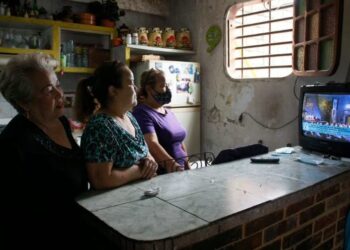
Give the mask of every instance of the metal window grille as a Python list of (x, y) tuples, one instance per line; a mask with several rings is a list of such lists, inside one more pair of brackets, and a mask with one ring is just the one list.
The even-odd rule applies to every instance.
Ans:
[(237, 79), (254, 78), (274, 78), (288, 76), (292, 71), (292, 43), (293, 21), (293, 0), (261, 0), (259, 1), (251, 1), (234, 5), (230, 8), (227, 19), (228, 28), (227, 51), (227, 70), (230, 76)]

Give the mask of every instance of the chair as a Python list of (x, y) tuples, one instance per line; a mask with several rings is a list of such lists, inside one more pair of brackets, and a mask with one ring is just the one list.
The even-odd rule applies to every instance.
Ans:
[(269, 150), (268, 147), (261, 144), (254, 144), (252, 145), (246, 146), (233, 149), (228, 149), (222, 150), (214, 160), (212, 163), (212, 165), (228, 162), (241, 159), (258, 155), (268, 153)]
[(215, 159), (215, 155), (211, 152), (202, 152), (204, 153), (199, 153), (191, 155), (188, 156), (188, 161), (191, 169), (203, 168), (204, 167), (211, 166), (214, 159)]
[[(175, 164), (175, 162), (181, 159), (184, 159), (188, 161), (190, 169), (195, 169), (210, 166), (212, 163), (215, 157), (215, 155), (211, 152), (202, 152), (204, 153), (200, 153), (189, 155), (185, 157), (174, 159), (170, 159), (159, 162), (158, 163), (159, 166), (164, 166), (169, 162), (171, 162)], [(166, 172), (167, 171), (163, 168), (158, 168), (157, 174), (165, 174)]]

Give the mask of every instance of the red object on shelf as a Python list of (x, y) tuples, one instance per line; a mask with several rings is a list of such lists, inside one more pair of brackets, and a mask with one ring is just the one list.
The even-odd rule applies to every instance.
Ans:
[(101, 25), (107, 27), (115, 27), (116, 24), (115, 21), (112, 21), (108, 19), (102, 19), (101, 21)]
[(79, 20), (80, 20), (79, 22), (83, 24), (95, 25), (96, 24), (96, 20), (95, 15), (88, 13), (82, 13), (80, 14), (79, 15)]
[(123, 44), (123, 40), (121, 38), (117, 37), (118, 38), (113, 38), (112, 41), (112, 46), (115, 47), (119, 46)]

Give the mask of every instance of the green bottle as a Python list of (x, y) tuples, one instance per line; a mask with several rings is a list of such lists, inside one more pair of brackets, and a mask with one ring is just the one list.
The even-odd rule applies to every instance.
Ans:
[(37, 4), (37, 0), (33, 0), (32, 9), (32, 16), (34, 17), (38, 17), (39, 15), (39, 9)]

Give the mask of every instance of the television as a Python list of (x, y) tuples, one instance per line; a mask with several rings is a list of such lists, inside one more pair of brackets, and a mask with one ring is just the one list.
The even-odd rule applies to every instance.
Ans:
[(300, 90), (299, 111), (299, 144), (303, 149), (314, 151), (328, 155), (343, 157), (350, 157), (350, 84), (330, 84), (326, 85), (310, 85), (302, 86)]

